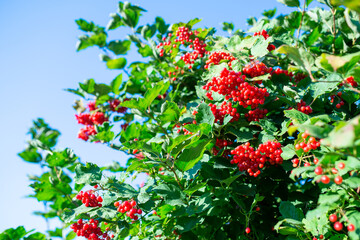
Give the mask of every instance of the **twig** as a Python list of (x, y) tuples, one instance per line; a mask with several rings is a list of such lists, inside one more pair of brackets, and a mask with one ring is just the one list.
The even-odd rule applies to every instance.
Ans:
[(336, 12), (336, 9), (332, 8), (331, 10), (333, 17), (333, 28), (332, 33), (333, 31), (333, 36), (332, 51), (334, 55), (335, 53), (335, 46), (336, 30), (336, 24), (335, 26), (336, 20), (335, 16)]
[[(302, 14), (300, 23), (299, 27), (297, 31), (297, 38), (299, 41), (301, 27), (302, 27), (303, 20), (306, 10), (306, 0), (304, 0), (304, 2)], [(297, 47), (298, 43), (298, 41), (297, 41), (295, 46)]]

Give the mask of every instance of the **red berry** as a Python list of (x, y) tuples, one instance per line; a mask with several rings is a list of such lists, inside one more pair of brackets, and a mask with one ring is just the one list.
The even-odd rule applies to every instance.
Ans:
[(248, 226), (245, 230), (246, 234), (248, 234), (252, 231), (251, 230)]
[(333, 174), (337, 174), (338, 172), (339, 171), (335, 168), (332, 168), (331, 170)]
[(321, 234), (319, 237), (319, 239), (323, 239), (325, 237)]
[(314, 158), (313, 162), (315, 163), (313, 164), (318, 164), (319, 160), (318, 158)]
[(334, 180), (335, 183), (337, 184), (341, 184), (343, 180), (344, 179), (340, 176), (336, 176)]
[(339, 104), (340, 103), (336, 104), (336, 108), (338, 109), (342, 106)]
[(314, 171), (316, 175), (321, 175), (323, 173), (323, 169), (319, 166), (317, 167), (316, 167)]
[(330, 178), (328, 176), (324, 175), (321, 177), (321, 182), (325, 184), (328, 184), (330, 182)]
[(341, 231), (343, 227), (342, 223), (338, 222), (335, 222), (334, 225), (334, 229), (337, 231)]
[(329, 217), (329, 221), (332, 222), (336, 222), (337, 221), (337, 217), (336, 214), (331, 214)]
[(339, 163), (338, 164), (338, 168), (340, 169), (344, 169), (345, 168), (345, 164), (341, 162)]
[(348, 231), (351, 232), (355, 230), (355, 226), (353, 224), (349, 224), (347, 227)]

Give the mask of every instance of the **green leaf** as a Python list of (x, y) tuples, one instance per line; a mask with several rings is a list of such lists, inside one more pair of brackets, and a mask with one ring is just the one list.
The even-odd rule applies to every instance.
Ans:
[(360, 2), (357, 0), (331, 0), (331, 4), (336, 5), (343, 5), (350, 9), (351, 9), (359, 13), (360, 13)]
[(360, 178), (358, 177), (351, 177), (349, 178), (344, 180), (343, 183), (343, 184), (347, 184), (349, 187), (354, 189), (360, 187)]
[(77, 157), (71, 149), (66, 148), (66, 149), (60, 152), (61, 151), (55, 151), (51, 153), (47, 156), (46, 161), (51, 167), (57, 166), (58, 167), (64, 167), (74, 162), (77, 158)]
[(82, 19), (77, 19), (79, 20), (75, 20), (75, 21), (81, 30), (88, 32), (92, 32), (94, 30), (95, 24), (92, 22), (87, 22), (86, 20)]
[(121, 91), (120, 92), (120, 88), (122, 81), (122, 74), (119, 74), (115, 79), (114, 78), (110, 84), (111, 88), (112, 88), (112, 92), (116, 95), (118, 95)]
[(195, 166), (195, 165), (203, 156), (204, 151), (206, 150), (206, 146), (211, 142), (211, 139), (202, 139), (186, 147), (184, 150), (178, 157), (175, 161), (175, 165), (182, 171), (186, 171), (190, 169)]
[(163, 18), (159, 17), (156, 17), (155, 20), (155, 24), (157, 29), (161, 34), (165, 34), (167, 31), (169, 27), (169, 25), (166, 25), (166, 24)]
[(120, 15), (116, 13), (111, 13), (113, 14), (110, 14), (111, 19), (112, 18), (109, 22), (106, 28), (109, 30), (112, 30), (117, 28), (121, 26), (125, 26), (125, 25)]
[(335, 90), (340, 82), (342, 80), (340, 76), (336, 74), (331, 74), (331, 75), (322, 81), (320, 82), (313, 82), (311, 83), (309, 88), (311, 95), (314, 99), (326, 93), (329, 93)]
[(47, 239), (46, 235), (38, 232), (37, 232), (35, 233), (34, 233), (26, 237), (24, 237), (24, 240), (45, 240)]
[(173, 102), (165, 101), (161, 106), (161, 112), (158, 118), (163, 122), (165, 123), (168, 122), (175, 121), (175, 122), (179, 120), (180, 114), (180, 110), (177, 104)]
[(284, 112), (286, 117), (289, 118), (296, 124), (301, 123), (299, 124), (306, 122), (306, 121), (311, 118), (307, 115), (297, 110), (293, 109), (289, 110), (285, 110)]
[(95, 45), (96, 45), (100, 47), (104, 47), (106, 44), (106, 40), (107, 36), (105, 33), (101, 32), (100, 33), (94, 34), (91, 36), (84, 35), (79, 37), (79, 40), (76, 47), (77, 51), (79, 51)]
[(315, 27), (317, 28), (314, 28), (308, 36), (307, 36), (305, 40), (304, 40), (307, 45), (310, 46), (314, 44), (319, 38), (321, 35), (320, 30), (319, 32), (319, 27)]
[(279, 2), (289, 7), (300, 7), (300, 3), (299, 0), (276, 0)]
[(295, 207), (291, 202), (287, 201), (282, 201), (279, 207), (279, 210), (281, 214), (284, 218), (288, 218), (293, 219), (300, 221), (304, 218), (304, 215), (301, 209)]
[(75, 178), (74, 176), (75, 183), (80, 184), (87, 184), (96, 183), (101, 180), (102, 176), (102, 173), (99, 167), (96, 165), (92, 163), (86, 163), (86, 165), (85, 166), (80, 164), (77, 165), (75, 169), (75, 174), (76, 172)]
[(227, 31), (230, 35), (234, 29), (234, 25), (233, 23), (223, 22), (222, 25), (222, 30), (225, 31)]
[(7, 229), (0, 234), (0, 239), (3, 240), (19, 240), (24, 237), (27, 233), (24, 227), (22, 226), (20, 226), (16, 228), (17, 229), (11, 228)]
[(293, 144), (289, 144), (282, 148), (283, 153), (282, 151), (281, 157), (285, 160), (287, 160), (293, 158), (293, 157), (296, 153), (294, 147), (294, 145)]
[(274, 17), (276, 13), (277, 9), (275, 8), (270, 10), (266, 10), (261, 14), (264, 16), (270, 18)]
[(96, 84), (94, 79), (88, 79), (83, 83), (79, 83), (80, 88), (85, 91), (85, 92), (90, 94), (94, 92), (95, 88), (95, 86)]
[(340, 73), (345, 74), (351, 70), (360, 60), (360, 53), (358, 52), (356, 53), (350, 54), (343, 56), (339, 56), (331, 55), (323, 53), (320, 57), (317, 58), (316, 62), (318, 66), (320, 66), (328, 71), (332, 72), (336, 72)]
[(311, 54), (305, 50), (301, 48), (298, 48), (286, 45), (283, 45), (276, 49), (277, 52), (285, 54), (292, 60), (300, 67), (305, 71), (310, 72), (311, 72), (311, 68), (313, 65), (315, 61)]
[(131, 42), (130, 40), (126, 40), (122, 41), (118, 40), (116, 40), (108, 43), (107, 48), (117, 55), (123, 55), (127, 53), (130, 50)]
[(41, 154), (38, 153), (36, 148), (29, 148), (18, 154), (24, 161), (35, 163), (41, 162), (42, 158)]
[(123, 69), (125, 66), (127, 62), (125, 58), (118, 58), (116, 59), (112, 59), (107, 61), (106, 64), (109, 69)]
[(212, 112), (210, 106), (209, 106), (205, 103), (201, 103), (198, 108), (197, 110), (198, 112), (196, 115), (196, 120), (198, 124), (202, 123), (206, 123), (211, 125), (212, 126), (213, 126), (215, 118), (215, 117)]

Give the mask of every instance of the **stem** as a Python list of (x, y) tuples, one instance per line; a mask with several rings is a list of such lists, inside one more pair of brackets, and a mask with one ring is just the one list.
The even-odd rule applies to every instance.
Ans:
[[(302, 14), (300, 23), (299, 27), (297, 31), (297, 38), (299, 41), (301, 27), (302, 27), (303, 20), (306, 10), (306, 0), (304, 0), (304, 2)], [(296, 43), (296, 48), (298, 44), (298, 40)]]
[(335, 17), (336, 9), (332, 8), (331, 11), (331, 12), (333, 16), (333, 36), (332, 51), (334, 55), (335, 53), (335, 45), (336, 31), (336, 27), (335, 23), (337, 22), (335, 22), (336, 18)]

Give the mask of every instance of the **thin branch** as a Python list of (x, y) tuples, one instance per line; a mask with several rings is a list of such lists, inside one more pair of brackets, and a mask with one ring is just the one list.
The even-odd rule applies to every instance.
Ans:
[[(304, 2), (302, 14), (300, 23), (299, 27), (297, 31), (297, 39), (299, 40), (301, 28), (302, 26), (303, 20), (306, 10), (306, 0), (304, 0)], [(298, 44), (298, 40), (296, 43), (296, 48)]]
[(333, 28), (332, 33), (333, 31), (333, 36), (332, 51), (334, 55), (335, 53), (335, 47), (336, 31), (336, 20), (335, 16), (336, 12), (336, 9), (333, 8), (332, 7), (331, 12), (333, 16)]

